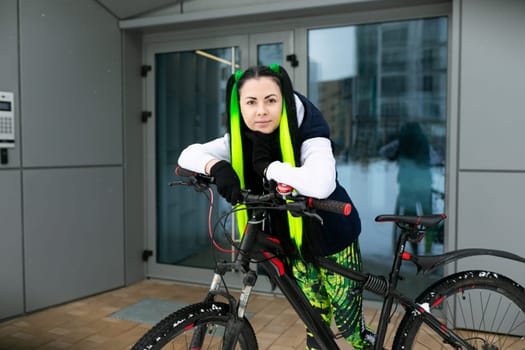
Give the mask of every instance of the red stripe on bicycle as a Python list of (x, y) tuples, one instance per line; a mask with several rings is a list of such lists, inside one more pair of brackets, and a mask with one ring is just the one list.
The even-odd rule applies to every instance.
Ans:
[(435, 307), (442, 303), (442, 302), (444, 299), (444, 297), (441, 297), (437, 299), (432, 305), (432, 307)]
[(267, 258), (276, 266), (279, 272), (279, 275), (282, 276), (285, 274), (284, 264), (278, 259), (275, 256), (271, 255), (267, 252), (263, 252), (263, 253), (265, 256)]

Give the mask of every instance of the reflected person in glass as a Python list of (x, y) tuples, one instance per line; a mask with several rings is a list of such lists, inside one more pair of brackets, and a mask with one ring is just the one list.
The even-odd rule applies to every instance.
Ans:
[[(433, 212), (432, 203), (432, 184), (431, 159), (431, 146), (421, 126), (418, 122), (407, 122), (401, 126), (398, 138), (380, 149), (381, 154), (390, 160), (397, 160), (398, 164), (398, 172), (397, 176), (398, 190), (395, 212), (402, 215), (417, 215), (430, 214)], [(435, 234), (434, 229), (430, 229), (426, 231), (425, 245), (425, 255), (431, 252), (432, 244)], [(411, 245), (414, 254), (418, 254), (418, 242), (412, 242)], [(393, 229), (396, 236), (397, 236), (397, 230)]]
[[(374, 335), (364, 324), (361, 294), (352, 291), (360, 286), (347, 279), (334, 277), (312, 263), (312, 256), (324, 256), (350, 268), (362, 271), (362, 262), (358, 242), (361, 226), (359, 215), (348, 194), (337, 180), (335, 159), (333, 153), (329, 127), (320, 111), (305, 97), (294, 91), (288, 73), (280, 66), (275, 64), (268, 66), (259, 66), (235, 73), (228, 81), (226, 103), (229, 120), (229, 131), (223, 137), (201, 144), (193, 144), (184, 149), (178, 160), (179, 165), (190, 170), (209, 174), (215, 177), (218, 192), (229, 202), (234, 205), (239, 202), (241, 188), (249, 189), (253, 193), (263, 193), (265, 183), (269, 181), (291, 185), (299, 194), (322, 199), (327, 198), (352, 203), (352, 210), (349, 217), (323, 211), (317, 212), (323, 219), (323, 226), (315, 219), (304, 217), (297, 230), (284, 211), (270, 213), (270, 229), (290, 252), (299, 253), (292, 263), (294, 277), (311, 303), (330, 325), (333, 314), (338, 330), (355, 349), (368, 349), (374, 341)], [(306, 349), (317, 349), (318, 345), (307, 329)], [(241, 228), (244, 219), (238, 213)]]

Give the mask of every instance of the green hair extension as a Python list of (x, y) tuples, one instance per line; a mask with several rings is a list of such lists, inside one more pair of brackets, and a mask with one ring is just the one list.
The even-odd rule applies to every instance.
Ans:
[[(289, 163), (292, 167), (296, 167), (295, 158), (289, 127), (286, 106), (284, 99), (283, 100), (283, 107), (280, 121), (279, 134), (282, 158), (285, 163)], [(295, 244), (299, 251), (302, 246), (303, 228), (303, 222), (301, 217), (295, 217), (289, 212), (287, 212), (289, 229), (290, 237)]]
[[(243, 74), (242, 70), (235, 73), (235, 82), (232, 88), (231, 94), (230, 105), (231, 154), (232, 166), (239, 178), (241, 189), (245, 189), (244, 169), (243, 162), (243, 152), (241, 132), (241, 118), (239, 109), (239, 105), (237, 89), (237, 82)], [(241, 239), (244, 232), (245, 227), (248, 221), (248, 214), (246, 210), (246, 206), (243, 204), (237, 204), (235, 208), (236, 212), (237, 224)]]
[[(295, 156), (290, 133), (287, 110), (283, 94), (282, 112), (280, 121), (279, 134), (282, 158), (285, 163), (289, 163), (292, 167), (296, 167), (295, 160)], [(289, 212), (287, 212), (290, 236), (295, 245), (300, 250), (302, 246), (303, 228), (303, 222), (301, 217), (295, 217)], [(276, 73), (280, 75), (280, 68), (279, 64), (272, 64), (268, 67)]]

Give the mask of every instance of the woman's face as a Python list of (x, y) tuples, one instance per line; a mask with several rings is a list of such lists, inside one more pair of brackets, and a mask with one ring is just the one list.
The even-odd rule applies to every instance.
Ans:
[(271, 133), (278, 128), (280, 121), (282, 109), (282, 95), (278, 84), (271, 77), (259, 77), (246, 80), (239, 91), (240, 108), (244, 122), (250, 130), (267, 134)]

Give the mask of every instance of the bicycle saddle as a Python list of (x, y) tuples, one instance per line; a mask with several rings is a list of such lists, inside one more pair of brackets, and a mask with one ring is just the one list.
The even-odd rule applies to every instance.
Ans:
[(394, 222), (402, 224), (415, 225), (419, 225), (429, 227), (437, 224), (446, 218), (446, 214), (430, 214), (426, 215), (417, 216), (399, 215), (380, 215), (375, 218), (375, 222)]

